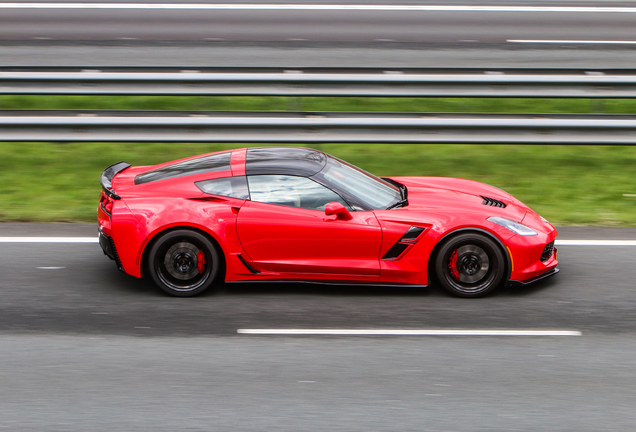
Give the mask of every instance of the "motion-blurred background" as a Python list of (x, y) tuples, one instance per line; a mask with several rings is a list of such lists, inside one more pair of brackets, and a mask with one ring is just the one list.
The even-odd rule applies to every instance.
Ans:
[[(634, 180), (635, 147), (627, 145), (392, 144), (323, 142), (310, 144), (378, 175), (449, 176), (478, 180), (505, 189), (559, 227), (561, 240), (588, 240), (588, 246), (558, 246), (562, 273), (531, 288), (503, 289), (494, 296), (470, 302), (449, 297), (434, 286), (426, 290), (286, 285), (232, 286), (192, 299), (167, 298), (150, 284), (119, 273), (94, 244), (0, 242), (0, 427), (13, 431), (165, 430), (248, 431), (388, 430), (403, 431), (562, 431), (635, 430), (633, 403), (636, 392), (634, 247), (619, 242), (636, 238), (636, 184)], [(392, 73), (410, 69), (478, 70), (494, 77), (518, 69), (582, 76), (636, 75), (636, 2), (603, 0), (302, 1), (193, 2), (48, 2), (0, 2), (0, 117), (47, 115), (43, 110), (70, 110), (73, 117), (101, 116), (94, 110), (199, 111), (277, 111), (312, 115), (322, 112), (494, 113), (519, 113), (531, 120), (563, 115), (619, 115), (632, 123), (636, 108), (630, 85), (624, 86), (625, 96), (590, 97), (378, 97), (99, 95), (19, 94), (6, 79), (6, 74), (20, 72), (127, 70), (149, 71), (159, 68), (190, 72), (208, 68), (271, 68), (288, 72), (316, 68), (374, 68)], [(33, 141), (9, 142), (5, 123), (0, 132), (0, 238), (96, 236), (95, 216), (102, 169), (121, 160), (141, 166), (253, 143), (131, 142)], [(561, 329), (582, 331), (582, 337), (452, 337), (267, 337), (237, 335), (238, 328)], [(74, 222), (61, 224), (24, 224), (18, 222)]]

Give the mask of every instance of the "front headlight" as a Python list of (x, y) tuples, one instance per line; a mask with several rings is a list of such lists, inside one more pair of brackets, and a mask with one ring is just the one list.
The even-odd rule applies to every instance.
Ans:
[(520, 235), (525, 236), (537, 235), (538, 233), (532, 229), (520, 223), (515, 222), (504, 218), (498, 217), (490, 217), (486, 219), (491, 222), (495, 223), (513, 232)]

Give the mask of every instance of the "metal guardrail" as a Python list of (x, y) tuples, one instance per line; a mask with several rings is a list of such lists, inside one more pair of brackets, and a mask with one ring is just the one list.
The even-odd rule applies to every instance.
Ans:
[(273, 113), (199, 112), (195, 114), (174, 112), (116, 112), (104, 113), (84, 112), (53, 112), (45, 115), (41, 112), (5, 112), (0, 115), (0, 141), (86, 142), (91, 141), (116, 142), (223, 142), (280, 143), (456, 143), (479, 144), (577, 144), (636, 145), (636, 116), (581, 116), (475, 115), (421, 115), (386, 113), (337, 114), (333, 113)]
[(44, 70), (38, 69), (22, 70), (0, 69), (0, 94), (119, 95), (275, 96), (426, 97), (506, 97), (543, 98), (636, 98), (636, 70), (623, 71), (547, 70), (505, 70), (491, 71), (468, 69), (406, 69), (396, 70), (360, 69), (311, 69), (291, 71), (242, 68), (244, 69), (185, 71), (159, 69), (87, 70)]

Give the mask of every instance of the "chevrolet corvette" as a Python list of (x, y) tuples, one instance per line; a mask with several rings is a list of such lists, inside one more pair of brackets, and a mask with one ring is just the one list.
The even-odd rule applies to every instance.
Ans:
[(149, 277), (163, 290), (175, 296), (193, 296), (219, 283), (288, 281), (368, 285), (425, 287), (436, 281), (449, 292), (460, 297), (481, 297), (504, 285), (522, 286), (557, 274), (556, 230), (550, 223), (511, 195), (495, 187), (469, 180), (439, 177), (377, 177), (339, 159), (314, 149), (286, 147), (263, 147), (216, 152), (151, 166), (135, 166), (121, 161), (109, 167), (101, 174), (102, 190), (98, 204), (99, 243), (105, 254), (115, 261), (119, 270), (136, 277)]

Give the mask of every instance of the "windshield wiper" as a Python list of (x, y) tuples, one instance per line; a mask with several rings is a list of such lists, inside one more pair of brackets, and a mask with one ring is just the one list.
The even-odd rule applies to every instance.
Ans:
[(403, 199), (403, 200), (396, 202), (398, 203), (393, 204), (386, 208), (386, 210), (392, 210), (390, 209), (400, 208), (405, 206), (408, 205), (408, 201), (407, 199)]

